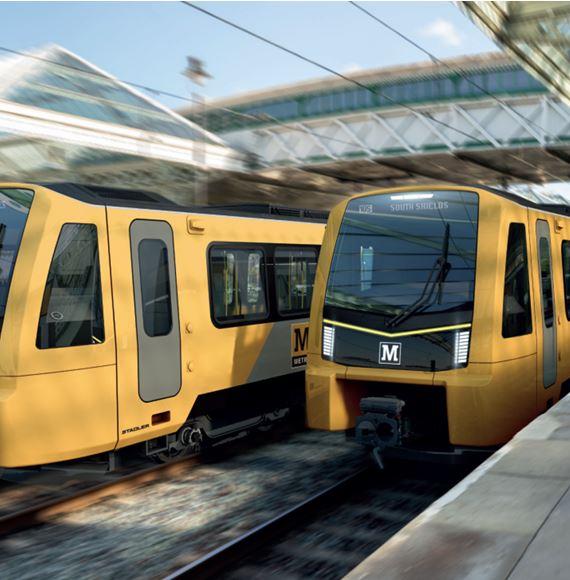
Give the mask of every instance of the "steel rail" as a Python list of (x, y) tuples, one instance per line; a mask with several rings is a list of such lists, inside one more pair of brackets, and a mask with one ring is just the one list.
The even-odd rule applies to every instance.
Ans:
[(238, 537), (211, 551), (198, 559), (183, 566), (166, 576), (164, 580), (176, 580), (183, 579), (200, 580), (212, 578), (227, 570), (233, 564), (243, 559), (256, 550), (263, 547), (276, 537), (292, 530), (297, 526), (302, 524), (319, 509), (349, 490), (371, 471), (371, 467), (364, 467), (278, 515), (246, 532)]
[(24, 509), (15, 513), (0, 517), (0, 538), (16, 532), (31, 528), (48, 522), (57, 515), (86, 507), (104, 498), (110, 497), (141, 484), (157, 481), (167, 476), (171, 476), (187, 469), (188, 467), (202, 462), (201, 457), (193, 455), (179, 458), (168, 463), (155, 465), (100, 484), (96, 484), (66, 497), (52, 499)]

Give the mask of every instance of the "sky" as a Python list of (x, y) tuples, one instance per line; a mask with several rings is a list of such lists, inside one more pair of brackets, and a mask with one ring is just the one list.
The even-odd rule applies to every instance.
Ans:
[[(49, 43), (58, 43), (119, 78), (187, 96), (195, 89), (181, 73), (189, 55), (202, 59), (213, 79), (197, 91), (207, 99), (323, 76), (323, 71), (269, 46), (178, 2), (0, 2), (1, 46), (24, 51)], [(345, 73), (367, 68), (423, 61), (425, 56), (346, 2), (201, 2), (205, 8), (333, 68)], [(480, 31), (450, 2), (366, 2), (365, 7), (439, 57), (447, 57), (495, 50), (493, 43)], [(182, 101), (162, 97), (164, 103), (175, 108), (184, 105)]]

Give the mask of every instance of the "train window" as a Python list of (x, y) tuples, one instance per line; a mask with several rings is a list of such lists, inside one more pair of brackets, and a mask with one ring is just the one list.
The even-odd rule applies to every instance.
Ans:
[(0, 332), (2, 327), (8, 300), (10, 284), (14, 267), (24, 231), (27, 218), (34, 195), (32, 191), (20, 189), (0, 189)]
[(550, 257), (549, 241), (542, 236), (539, 241), (539, 248), (540, 268), (542, 295), (542, 300), (544, 312), (544, 322), (546, 327), (548, 328), (552, 327), (554, 314), (553, 309), (552, 283), (551, 280)]
[(256, 249), (248, 249), (213, 247), (210, 252), (211, 288), (214, 321), (224, 325), (265, 319), (268, 315), (265, 278), (265, 263), (263, 251)]
[(309, 312), (317, 263), (317, 253), (315, 249), (309, 248), (275, 248), (275, 279), (277, 299), (277, 308), (280, 315), (285, 316)]
[(504, 293), (503, 310), (502, 337), (507, 338), (529, 334), (532, 329), (527, 250), (526, 245), (526, 236), (525, 225), (518, 223), (511, 223), (509, 229), (506, 259)]
[(142, 239), (138, 246), (138, 253), (141, 289), (141, 297), (143, 312), (143, 324), (145, 332), (149, 337), (165, 336), (170, 333), (172, 326), (172, 318), (170, 278), (167, 247), (162, 239)]
[(562, 241), (562, 259), (563, 271), (564, 283), (565, 297), (566, 315), (568, 320), (570, 320), (570, 241)]
[(91, 224), (65, 224), (61, 230), (50, 267), (42, 303), (36, 341), (36, 346), (41, 349), (88, 345), (104, 342), (104, 331), (98, 247), (96, 226)]

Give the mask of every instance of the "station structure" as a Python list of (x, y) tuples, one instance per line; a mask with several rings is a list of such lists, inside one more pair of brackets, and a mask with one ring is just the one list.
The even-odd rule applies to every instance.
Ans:
[(234, 149), (218, 136), (205, 130), (151, 98), (62, 47), (53, 45), (24, 54), (7, 54), (0, 61), (0, 180), (44, 182), (67, 180), (141, 189), (158, 189), (166, 196), (183, 203), (196, 197), (195, 185), (204, 174), (209, 179), (229, 171), (241, 171), (244, 166), (244, 155)]
[[(235, 147), (258, 155), (259, 171), (287, 179), (304, 174), (326, 176), (339, 180), (382, 186), (443, 181), (538, 184), (568, 180), (570, 173), (570, 106), (510, 57), (498, 52), (449, 60), (359, 71), (349, 76), (361, 86), (355, 86), (333, 76), (248, 93), (209, 102), (204, 114), (208, 128)], [(196, 110), (191, 107), (179, 111), (191, 120), (195, 118)]]
[(553, 92), (570, 104), (570, 2), (566, 1), (483, 2), (479, 1), (457, 2), (465, 14), (498, 45), (505, 51), (512, 56), (530, 73)]

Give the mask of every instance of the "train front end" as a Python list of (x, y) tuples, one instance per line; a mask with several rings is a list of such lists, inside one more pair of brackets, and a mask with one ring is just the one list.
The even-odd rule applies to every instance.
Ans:
[[(467, 188), (442, 187), (434, 189), (406, 188), (362, 195), (340, 205), (331, 214), (320, 258), (312, 307), (309, 360), (306, 385), (308, 421), (310, 427), (329, 430), (354, 429), (357, 440), (378, 452), (397, 449), (415, 453), (458, 453), (458, 449), (496, 444), (505, 435), (496, 416), (497, 430), (477, 434), (477, 422), (488, 409), (487, 419), (494, 420), (487, 393), (494, 378), (489, 366), (476, 364), (479, 355), (489, 357), (474, 345), (476, 290), (485, 273), (478, 272), (478, 242), (481, 238), (480, 192)], [(480, 291), (493, 300), (494, 286), (482, 284)], [(492, 220), (487, 221), (489, 241), (494, 236)], [(476, 332), (485, 333), (485, 321), (478, 321)], [(492, 200), (485, 211), (493, 213)], [(494, 268), (492, 259), (486, 266)]]

